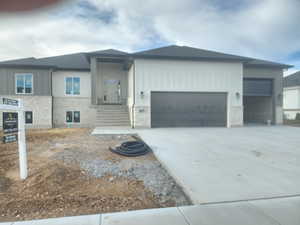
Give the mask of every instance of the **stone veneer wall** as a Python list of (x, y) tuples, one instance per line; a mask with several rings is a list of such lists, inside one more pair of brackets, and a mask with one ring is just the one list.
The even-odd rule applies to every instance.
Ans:
[[(54, 127), (94, 127), (96, 122), (96, 120), (97, 108), (92, 106), (91, 105), (91, 100), (90, 98), (80, 97), (54, 97), (53, 100), (53, 123)], [(66, 121), (66, 111), (80, 111), (80, 123), (67, 124)]]
[[(14, 96), (2, 96), (0, 97), (15, 99), (19, 99), (23, 100), (25, 111), (32, 111), (33, 113), (33, 123), (31, 124), (26, 124), (26, 128), (52, 128), (52, 97), (50, 96), (23, 96), (17, 95), (19, 96), (12, 95)], [(2, 114), (3, 110), (0, 110), (0, 126), (2, 129)]]

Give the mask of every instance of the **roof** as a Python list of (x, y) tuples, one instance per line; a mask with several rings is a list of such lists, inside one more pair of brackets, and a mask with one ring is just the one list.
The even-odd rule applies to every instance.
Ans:
[(113, 49), (106, 49), (108, 50), (103, 50), (91, 52), (87, 53), (88, 56), (102, 56), (100, 55), (105, 56), (125, 56), (129, 54), (129, 53)]
[(300, 71), (297, 72), (286, 77), (284, 77), (284, 87), (289, 87), (300, 86)]
[(193, 60), (208, 60), (231, 61), (236, 61), (244, 63), (247, 66), (259, 66), (283, 68), (288, 68), (293, 66), (264, 60), (228, 54), (191, 47), (171, 45), (159, 48), (133, 53), (129, 53), (113, 49), (101, 50), (100, 51), (86, 52), (57, 56), (42, 58), (27, 58), (0, 62), (0, 67), (38, 67), (71, 70), (90, 70), (90, 65), (89, 58), (94, 56), (124, 59), (128, 57), (137, 58), (145, 58), (168, 59)]
[(0, 62), (0, 66), (5, 67), (32, 67), (45, 68), (49, 68), (54, 67), (47, 64), (43, 63), (39, 61), (35, 58), (31, 57), (32, 58), (26, 58), (13, 60), (9, 60)]
[(71, 54), (59, 56), (50, 57), (37, 59), (37, 62), (44, 64), (51, 65), (56, 68), (63, 69), (67, 69), (86, 70), (90, 70), (90, 64), (87, 57), (85, 53), (78, 53), (74, 54)]
[(246, 63), (245, 65), (248, 66), (256, 66), (273, 67), (286, 68), (290, 68), (294, 66), (290, 65), (275, 62), (264, 60), (256, 59), (252, 59), (252, 60)]
[(248, 61), (249, 59), (250, 58), (239, 56), (233, 55), (211, 51), (185, 46), (181, 46), (171, 45), (172, 46), (168, 46), (139, 52), (132, 54), (132, 55), (137, 57), (156, 58), (166, 58), (164, 57), (170, 58), (191, 59), (208, 59), (217, 60), (215, 59), (222, 60), (227, 60)]

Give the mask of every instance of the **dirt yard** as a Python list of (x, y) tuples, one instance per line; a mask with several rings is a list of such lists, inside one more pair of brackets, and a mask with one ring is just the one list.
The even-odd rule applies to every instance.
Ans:
[(150, 208), (168, 207), (189, 204), (188, 199), (174, 181), (161, 166), (152, 152), (145, 156), (134, 158), (123, 157), (110, 152), (107, 147), (116, 145), (124, 141), (133, 139), (129, 136), (92, 136), (89, 129), (53, 129), (49, 130), (32, 130), (27, 133), (29, 176), (25, 181), (20, 181), (19, 177), (17, 143), (9, 144), (0, 144), (0, 222), (8, 221), (38, 219), (44, 218), (90, 214), (132, 210)]

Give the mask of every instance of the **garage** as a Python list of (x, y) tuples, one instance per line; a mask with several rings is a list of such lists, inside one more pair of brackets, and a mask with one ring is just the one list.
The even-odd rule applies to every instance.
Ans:
[(151, 92), (151, 127), (198, 127), (221, 126), (223, 127), (227, 125), (227, 93), (211, 92)]
[(243, 89), (244, 119), (244, 124), (267, 124), (269, 121), (274, 122), (273, 97), (273, 79), (245, 78), (243, 81)]

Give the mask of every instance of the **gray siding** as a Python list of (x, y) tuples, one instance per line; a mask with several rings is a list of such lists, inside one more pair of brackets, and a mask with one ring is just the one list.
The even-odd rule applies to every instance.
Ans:
[(273, 79), (273, 87), (274, 99), (277, 107), (278, 106), (282, 106), (283, 104), (283, 97), (282, 99), (283, 91), (283, 69), (278, 68), (274, 68), (254, 67), (244, 67), (243, 76), (245, 78), (266, 78)]
[(0, 95), (16, 95), (15, 84), (15, 74), (18, 73), (32, 73), (33, 75), (33, 94), (31, 95), (38, 96), (51, 96), (51, 71), (48, 69), (27, 69), (5, 68), (0, 68)]
[[(281, 124), (283, 119), (283, 112), (282, 108), (283, 104), (283, 69), (278, 68), (256, 67), (253, 66), (249, 67), (244, 67), (243, 76), (245, 78), (265, 78), (272, 79), (273, 81), (273, 94), (272, 98), (273, 112), (273, 122), (276, 124)], [(267, 107), (267, 105), (264, 106)]]

